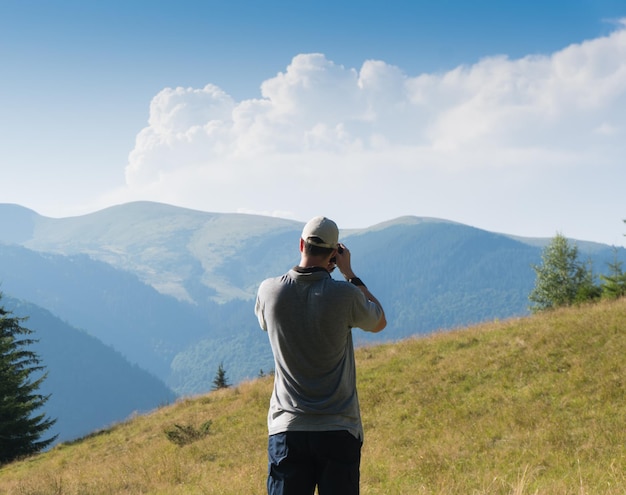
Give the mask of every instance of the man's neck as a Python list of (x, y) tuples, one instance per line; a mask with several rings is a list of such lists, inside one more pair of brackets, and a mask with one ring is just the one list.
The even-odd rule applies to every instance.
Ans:
[(302, 256), (300, 262), (298, 266), (301, 268), (319, 268), (327, 270), (328, 265), (328, 261), (324, 259), (321, 259), (317, 257), (312, 257)]
[(322, 272), (330, 276), (330, 274), (327, 269), (320, 267), (316, 266), (310, 267), (305, 267), (297, 266), (293, 268), (293, 270), (301, 274), (305, 274), (316, 273)]

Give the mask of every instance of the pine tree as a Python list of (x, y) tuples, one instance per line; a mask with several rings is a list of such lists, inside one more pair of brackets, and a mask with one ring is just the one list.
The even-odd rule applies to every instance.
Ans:
[(623, 272), (622, 267), (622, 262), (617, 259), (617, 250), (614, 248), (614, 257), (613, 262), (608, 263), (609, 271), (609, 275), (600, 275), (602, 282), (601, 286), (602, 292), (602, 297), (610, 299), (616, 299), (626, 295), (626, 273)]
[[(21, 325), (26, 319), (15, 317), (0, 304), (0, 465), (40, 451), (52, 443), (57, 437), (42, 439), (43, 434), (57, 421), (35, 412), (45, 404), (49, 397), (36, 393), (46, 376), (37, 354), (27, 348), (37, 341), (27, 337), (33, 332)], [(32, 373), (37, 373), (38, 378), (31, 380)]]
[(535, 312), (568, 305), (597, 297), (600, 289), (594, 284), (594, 277), (590, 267), (581, 262), (578, 257), (578, 249), (576, 245), (571, 245), (563, 235), (557, 234), (542, 253), (542, 265), (533, 265), (536, 275), (535, 286), (528, 297), (532, 304), (530, 309)]
[(230, 387), (226, 376), (226, 372), (223, 366), (223, 363), (220, 363), (215, 377), (213, 381), (213, 385), (212, 390), (224, 389)]

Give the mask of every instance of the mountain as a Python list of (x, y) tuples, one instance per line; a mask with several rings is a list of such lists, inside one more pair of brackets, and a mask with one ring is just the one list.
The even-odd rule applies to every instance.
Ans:
[[(365, 434), (361, 470), (361, 492), (373, 494), (586, 494), (621, 495), (626, 493), (626, 429), (624, 425), (624, 377), (626, 373), (626, 298), (471, 327), (357, 350), (357, 377)], [(83, 493), (93, 495), (120, 493), (182, 494), (199, 493), (232, 495), (264, 493), (267, 464), (267, 406), (272, 387), (271, 376), (179, 402), (119, 424), (70, 445), (59, 446), (46, 453), (0, 468), (0, 494)]]
[(0, 303), (15, 316), (29, 318), (21, 325), (33, 331), (31, 337), (37, 340), (32, 349), (37, 353), (48, 374), (38, 392), (51, 396), (44, 407), (46, 415), (57, 420), (55, 425), (46, 433), (46, 438), (58, 434), (58, 442), (72, 440), (104, 427), (124, 420), (136, 413), (144, 413), (173, 402), (177, 396), (159, 380), (136, 365), (132, 365), (117, 352), (93, 337), (68, 325), (47, 311), (30, 303), (20, 301), (4, 296)]
[[(140, 202), (121, 205), (83, 216), (57, 219), (47, 218), (17, 205), (0, 205), (0, 269), (0, 280), (3, 292), (44, 307), (72, 325), (82, 329), (116, 349), (131, 362), (155, 374), (179, 394), (189, 395), (209, 390), (219, 364), (223, 363), (232, 384), (272, 369), (273, 362), (266, 336), (259, 328), (253, 313), (253, 300), (259, 283), (266, 277), (280, 275), (299, 261), (297, 249), (302, 222), (253, 215), (208, 213), (155, 203)], [(351, 248), (354, 270), (385, 305), (389, 326), (382, 334), (354, 333), (357, 344), (397, 339), (478, 322), (527, 315), (528, 295), (534, 284), (532, 265), (540, 263), (541, 243), (434, 218), (404, 217), (363, 229), (341, 231), (341, 239)], [(590, 257), (598, 273), (615, 254), (610, 246), (580, 244), (581, 255)], [(619, 249), (616, 256), (626, 261), (625, 249)]]
[(207, 319), (197, 313), (194, 306), (161, 294), (151, 287), (141, 282), (134, 274), (117, 269), (106, 263), (94, 260), (84, 254), (66, 256), (34, 251), (19, 246), (0, 244), (0, 279), (4, 292), (43, 307), (77, 327), (85, 330), (106, 344), (114, 347), (128, 359), (162, 378), (168, 374), (170, 361), (182, 348), (198, 339), (207, 326)]
[[(282, 235), (284, 239), (298, 239), (300, 226), (299, 222), (250, 215), (206, 213), (157, 203), (138, 202), (113, 207), (85, 216), (56, 219), (43, 217), (29, 210), (13, 205), (0, 205), (0, 242), (18, 244), (35, 251), (68, 255), (84, 254), (117, 268), (137, 275), (139, 279), (162, 293), (190, 303), (200, 304), (208, 300), (222, 302), (235, 299), (253, 298), (259, 277), (269, 269), (281, 269), (284, 259), (269, 253), (264, 254), (258, 263), (250, 265), (249, 249), (262, 248), (265, 240), (279, 241)], [(290, 251), (282, 249), (289, 257)]]

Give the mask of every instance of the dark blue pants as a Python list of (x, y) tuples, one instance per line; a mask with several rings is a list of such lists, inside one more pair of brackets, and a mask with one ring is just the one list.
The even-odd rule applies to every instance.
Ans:
[(268, 472), (267, 487), (269, 495), (313, 495), (317, 485), (319, 495), (358, 495), (361, 449), (361, 441), (346, 431), (303, 432), (294, 431), (269, 436), (268, 446)]

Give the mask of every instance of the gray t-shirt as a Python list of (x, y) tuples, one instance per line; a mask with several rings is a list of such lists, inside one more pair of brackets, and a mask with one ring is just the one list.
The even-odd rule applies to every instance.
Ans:
[(259, 287), (255, 309), (261, 328), (267, 330), (275, 361), (275, 378), (268, 416), (268, 429), (270, 435), (287, 431), (314, 431), (347, 430), (362, 441), (363, 436), (356, 385), (356, 376), (352, 335), (352, 327), (358, 327), (371, 332), (382, 317), (382, 309), (376, 304), (367, 300), (362, 291), (352, 284), (332, 279), (327, 271), (322, 269), (300, 269), (296, 268), (280, 277), (265, 280)]

